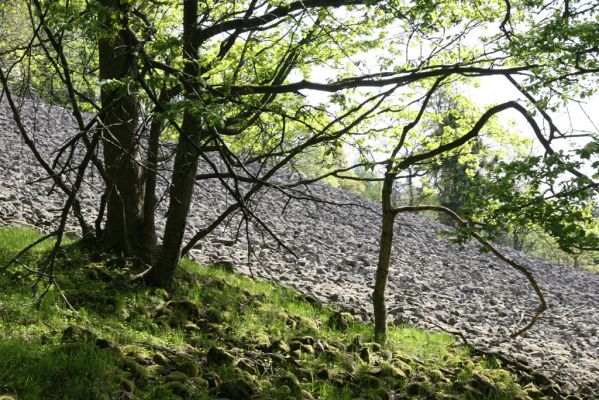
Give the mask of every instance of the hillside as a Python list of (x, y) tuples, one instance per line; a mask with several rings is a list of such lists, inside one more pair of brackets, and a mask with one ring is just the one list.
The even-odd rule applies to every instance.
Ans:
[[(599, 311), (599, 275), (551, 264), (542, 260), (505, 250), (531, 270), (544, 289), (550, 308), (543, 320), (522, 338), (510, 341), (507, 336), (528, 317), (536, 306), (535, 298), (522, 278), (487, 254), (480, 253), (475, 243), (460, 247), (441, 236), (444, 226), (413, 214), (398, 217), (393, 268), (388, 288), (390, 315), (398, 323), (407, 323), (426, 328), (442, 328), (461, 332), (473, 344), (488, 351), (497, 352), (528, 364), (559, 381), (563, 393), (597, 393), (599, 388), (596, 377), (599, 373)], [(218, 263), (232, 267), (235, 271), (249, 273), (296, 288), (318, 300), (350, 309), (367, 321), (371, 316), (370, 296), (375, 267), (379, 226), (376, 204), (340, 190), (317, 184), (304, 189), (291, 200), (279, 191), (262, 192), (255, 211), (300, 258), (292, 257), (264, 232), (251, 228), (248, 235), (254, 254), (248, 262), (248, 243), (244, 230), (238, 235), (239, 220), (235, 217), (191, 251), (190, 256), (204, 264)], [(30, 185), (24, 183), (42, 178), (43, 174), (16, 133), (6, 106), (2, 103), (0, 111), (0, 146), (4, 155), (0, 161), (0, 221), (7, 223), (24, 222), (40, 227), (50, 225), (60, 209), (60, 196), (47, 194), (49, 183)], [(66, 110), (26, 102), (24, 106), (28, 125), (36, 131), (36, 139), (47, 156), (73, 131), (73, 124)], [(207, 224), (216, 211), (224, 209), (232, 200), (213, 182), (198, 185), (187, 233), (188, 237)], [(90, 176), (83, 193), (84, 212), (93, 218), (95, 205), (100, 193), (99, 178)], [(305, 192), (326, 202), (320, 203), (304, 200)]]
[[(56, 270), (62, 293), (55, 287), (43, 297), (38, 308), (30, 305), (35, 299), (31, 287), (39, 277), (29, 271), (38, 268), (52, 243), (45, 243), (0, 276), (0, 399), (74, 399), (203, 399), (216, 398), (236, 400), (263, 399), (371, 399), (542, 399), (547, 380), (541, 375), (511, 372), (501, 368), (501, 363), (461, 345), (452, 336), (406, 327), (391, 328), (389, 342), (384, 348), (370, 341), (372, 327), (357, 320), (350, 314), (325, 307), (298, 292), (263, 281), (256, 281), (215, 268), (207, 268), (185, 259), (173, 290), (152, 289), (127, 280), (133, 271), (112, 256), (87, 245), (71, 242), (64, 249)], [(0, 265), (4, 265), (14, 252), (42, 235), (30, 229), (0, 227)], [(60, 294), (65, 295), (73, 309), (68, 308)], [(44, 280), (38, 286), (43, 291)]]

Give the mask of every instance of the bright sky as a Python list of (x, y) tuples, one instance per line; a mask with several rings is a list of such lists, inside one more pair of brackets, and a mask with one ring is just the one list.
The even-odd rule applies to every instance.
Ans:
[[(599, 95), (595, 94), (584, 103), (571, 102), (564, 108), (556, 112), (549, 113), (557, 127), (564, 133), (586, 134), (593, 133), (599, 136)], [(504, 77), (485, 77), (480, 80), (480, 85), (477, 89), (472, 87), (465, 89), (478, 105), (489, 105), (517, 99), (530, 110), (530, 106), (523, 97)], [(515, 128), (523, 135), (535, 138), (534, 134), (525, 120), (517, 111), (508, 110), (501, 113), (498, 117), (501, 123), (506, 125), (511, 121), (516, 123)], [(551, 143), (553, 149), (565, 151), (582, 146), (590, 140), (587, 136), (582, 138), (560, 139)], [(597, 172), (592, 170), (590, 163), (580, 169), (590, 175)], [(541, 154), (543, 151), (539, 142), (535, 140), (534, 152)], [(538, 123), (542, 122), (540, 118), (536, 118)]]

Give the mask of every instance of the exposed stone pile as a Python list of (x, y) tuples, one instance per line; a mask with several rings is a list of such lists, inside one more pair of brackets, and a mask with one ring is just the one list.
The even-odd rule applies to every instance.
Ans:
[[(524, 278), (489, 254), (481, 253), (476, 242), (460, 247), (443, 237), (442, 232), (447, 228), (436, 222), (419, 216), (406, 214), (398, 216), (392, 268), (388, 290), (388, 303), (391, 319), (428, 328), (444, 328), (462, 332), (469, 341), (482, 348), (507, 354), (560, 381), (562, 392), (579, 393), (587, 399), (599, 392), (599, 275), (554, 264), (505, 249), (505, 253), (530, 269), (544, 290), (550, 307), (543, 320), (521, 338), (508, 340), (509, 334), (525, 323), (537, 306), (537, 300)], [(281, 248), (268, 234), (250, 229), (252, 253), (248, 264), (248, 245), (243, 226), (237, 238), (239, 219), (234, 218), (196, 246), (190, 254), (200, 262), (229, 264), (241, 272), (250, 273), (296, 287), (325, 302), (343, 305), (368, 318), (372, 311), (370, 299), (376, 265), (379, 221), (377, 204), (338, 189), (316, 184), (308, 190), (317, 197), (337, 203), (352, 203), (343, 207), (289, 199), (274, 189), (261, 193), (256, 212), (299, 257), (298, 259)], [(51, 183), (27, 184), (45, 176), (17, 132), (7, 105), (3, 102), (0, 107), (0, 224), (23, 221), (40, 226), (51, 225), (59, 213), (63, 197), (56, 194), (46, 195)], [(26, 102), (23, 113), (27, 126), (35, 131), (35, 138), (47, 157), (73, 130), (74, 122), (65, 109), (43, 107), (36, 111), (30, 101)], [(216, 181), (201, 183), (197, 189), (188, 228), (188, 237), (209, 222), (216, 211), (224, 209), (232, 201)], [(101, 179), (90, 176), (81, 197), (85, 214), (92, 220), (101, 189)]]

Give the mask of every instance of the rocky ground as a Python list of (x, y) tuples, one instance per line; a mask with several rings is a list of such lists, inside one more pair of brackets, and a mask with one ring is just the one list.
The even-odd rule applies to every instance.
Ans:
[[(488, 351), (499, 352), (531, 366), (560, 382), (561, 392), (578, 393), (593, 399), (599, 391), (599, 311), (599, 275), (554, 264), (505, 249), (505, 253), (530, 269), (544, 290), (550, 308), (539, 323), (522, 337), (510, 341), (509, 334), (525, 323), (537, 306), (536, 298), (523, 277), (491, 255), (480, 252), (475, 242), (459, 247), (443, 236), (444, 226), (420, 216), (407, 214), (398, 216), (392, 268), (388, 290), (388, 303), (391, 319), (428, 328), (459, 331), (473, 344)], [(249, 231), (250, 247), (242, 225), (236, 217), (194, 247), (190, 254), (199, 261), (229, 264), (239, 271), (260, 276), (298, 288), (325, 302), (342, 305), (367, 318), (372, 314), (370, 301), (376, 265), (379, 220), (376, 204), (352, 194), (317, 183), (308, 190), (314, 196), (343, 206), (291, 199), (275, 189), (262, 193), (255, 211), (299, 258), (287, 252), (270, 236), (252, 227)], [(62, 196), (48, 193), (51, 183), (46, 180), (34, 184), (45, 176), (17, 132), (5, 100), (0, 105), (0, 223), (24, 222), (41, 227), (54, 224), (62, 203)], [(73, 121), (67, 111), (59, 108), (36, 107), (30, 100), (23, 103), (24, 122), (46, 157), (73, 131)], [(187, 232), (188, 237), (209, 223), (210, 218), (233, 201), (215, 181), (202, 183), (197, 189)], [(84, 213), (92, 220), (102, 186), (99, 177), (89, 176), (81, 196)], [(253, 250), (248, 258), (248, 246)]]

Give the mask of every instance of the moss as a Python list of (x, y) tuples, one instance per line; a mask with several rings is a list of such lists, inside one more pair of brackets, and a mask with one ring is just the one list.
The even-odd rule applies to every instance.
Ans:
[(164, 366), (169, 366), (170, 362), (170, 361), (165, 355), (160, 352), (158, 352), (154, 354), (152, 358), (153, 362), (159, 365)]
[(192, 388), (185, 384), (181, 382), (177, 381), (172, 381), (161, 385), (161, 388), (165, 389), (170, 392), (184, 399), (190, 398), (193, 392)]
[(350, 325), (354, 320), (353, 316), (349, 313), (345, 312), (334, 312), (329, 318), (327, 322), (327, 326), (333, 329), (344, 331), (348, 329)]
[(207, 363), (214, 365), (231, 365), (235, 362), (235, 357), (223, 349), (216, 347), (211, 347), (207, 353)]
[(177, 369), (189, 377), (194, 377), (198, 375), (199, 371), (199, 369), (195, 362), (190, 361), (186, 361), (178, 365)]
[(168, 382), (172, 381), (185, 382), (188, 378), (188, 376), (184, 373), (180, 371), (173, 371), (166, 376), (165, 379)]
[(223, 382), (219, 387), (218, 390), (219, 395), (228, 398), (232, 399), (245, 400), (250, 400), (252, 396), (258, 392), (259, 388), (252, 382), (246, 379), (237, 379)]
[(96, 341), (97, 335), (92, 332), (88, 329), (80, 326), (75, 325), (71, 325), (64, 329), (62, 333), (61, 340), (63, 343), (76, 342), (87, 341), (91, 342)]
[(129, 393), (134, 393), (136, 389), (135, 383), (132, 381), (128, 379), (124, 378), (122, 378), (120, 383), (123, 390)]
[(289, 388), (292, 395), (296, 395), (301, 394), (302, 388), (300, 383), (297, 377), (293, 373), (289, 372), (282, 376), (278, 377), (275, 381), (275, 385), (287, 386)]
[(136, 360), (130, 357), (123, 357), (121, 360), (121, 368), (125, 371), (129, 372), (135, 379), (140, 380), (148, 380), (148, 375), (144, 367), (138, 364)]
[[(76, 325), (58, 293), (50, 291), (38, 309), (23, 310), (21, 304), (29, 302), (27, 285), (7, 285), (10, 275), (0, 275), (0, 283), (5, 283), (0, 294), (0, 331), (4, 335), (0, 345), (0, 389), (17, 397), (36, 400), (49, 393), (48, 400), (88, 398), (105, 399), (137, 397), (151, 399), (212, 398), (226, 394), (257, 399), (379, 399), (391, 392), (402, 398), (432, 397), (501, 400), (538, 397), (546, 395), (537, 385), (520, 388), (541, 378), (523, 375), (520, 386), (512, 373), (499, 369), (500, 365), (491, 359), (471, 357), (467, 348), (460, 346), (449, 336), (408, 327), (390, 327), (388, 343), (382, 347), (370, 341), (372, 326), (357, 321), (350, 314), (331, 310), (313, 302), (294, 291), (182, 260), (181, 273), (168, 292), (139, 285), (127, 286), (120, 279), (101, 280), (99, 271), (105, 269), (112, 277), (130, 271), (131, 265), (123, 263), (123, 271), (110, 270), (100, 256), (90, 268), (86, 253), (69, 253), (69, 266), (57, 264), (57, 274), (65, 293), (82, 294), (77, 299), (82, 306)], [(87, 306), (96, 299), (113, 304), (121, 311), (113, 315)], [(89, 280), (88, 271), (93, 270), (98, 279)], [(35, 267), (36, 257), (27, 260)], [(0, 242), (0, 265), (3, 255)]]
[(283, 340), (279, 339), (272, 342), (270, 349), (272, 352), (285, 353), (289, 353), (291, 350), (290, 346)]

